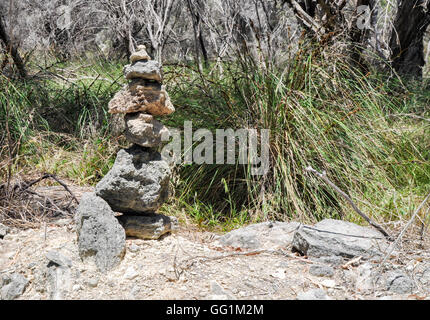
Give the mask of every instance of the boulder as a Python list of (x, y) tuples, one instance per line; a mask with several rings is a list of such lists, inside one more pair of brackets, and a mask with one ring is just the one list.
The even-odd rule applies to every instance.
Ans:
[(224, 246), (254, 250), (259, 249), (285, 248), (290, 246), (292, 241), (295, 230), (301, 225), (297, 222), (286, 223), (284, 222), (265, 222), (257, 224), (234, 230), (224, 235), (218, 239), (219, 243)]
[(361, 256), (366, 259), (382, 256), (384, 251), (388, 248), (389, 244), (381, 233), (371, 228), (359, 226), (353, 223), (338, 220), (326, 219), (312, 227), (304, 225), (300, 227), (298, 231), (294, 234), (293, 243), (293, 250), (297, 251), (304, 255), (312, 257), (335, 256), (340, 256), (348, 258), (352, 258), (357, 256)]
[(29, 282), (25, 277), (18, 273), (14, 273), (10, 275), (4, 275), (1, 281), (0, 287), (1, 299), (4, 300), (13, 300), (23, 294)]
[(147, 61), (151, 60), (151, 58), (148, 54), (146, 50), (146, 46), (144, 45), (140, 45), (137, 47), (137, 51), (131, 54), (130, 59), (131, 63), (133, 63), (139, 61), (143, 61), (147, 62)]
[(126, 247), (125, 236), (125, 232), (114, 215), (114, 213), (109, 206), (107, 202), (93, 193), (87, 193), (83, 195), (75, 216), (77, 228), (79, 253), (81, 257), (84, 261), (90, 260), (94, 262), (100, 271), (105, 272), (114, 268), (119, 265), (125, 254)]
[(158, 214), (153, 214), (149, 215), (123, 215), (118, 217), (118, 219), (125, 230), (127, 236), (133, 237), (146, 240), (152, 240), (159, 239), (163, 235), (170, 232), (175, 231), (178, 227), (178, 222), (177, 218), (173, 217), (169, 217), (164, 215)]
[(124, 70), (125, 78), (128, 80), (138, 79), (153, 80), (161, 83), (163, 78), (161, 71), (161, 67), (158, 61), (151, 60), (146, 62), (144, 61), (137, 61), (129, 65), (125, 65)]
[(156, 211), (167, 199), (169, 195), (169, 187), (170, 169), (166, 161), (164, 161), (159, 153), (150, 149), (144, 148), (137, 145), (134, 145), (127, 149), (123, 149), (119, 151), (113, 167), (97, 185), (95, 190), (97, 195), (107, 201), (111, 208), (115, 211), (123, 213), (151, 213)]
[(143, 80), (135, 80), (116, 93), (115, 95), (109, 103), (109, 113), (113, 114), (120, 113), (129, 113), (144, 112), (156, 116), (168, 115), (174, 112), (175, 109), (171, 102), (168, 94), (165, 89), (165, 87), (157, 83), (150, 82)]
[(133, 113), (125, 115), (125, 122), (126, 126), (125, 135), (126, 139), (131, 142), (139, 145), (143, 147), (148, 147), (153, 148), (159, 146), (163, 140), (167, 140), (169, 136), (169, 132), (167, 128), (160, 122), (156, 120), (150, 115), (145, 114), (141, 113)]

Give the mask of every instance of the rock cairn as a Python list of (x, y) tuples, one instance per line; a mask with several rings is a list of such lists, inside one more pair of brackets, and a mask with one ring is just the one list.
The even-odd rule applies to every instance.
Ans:
[[(130, 56), (131, 64), (124, 66), (124, 74), (129, 83), (118, 92), (109, 103), (109, 113), (114, 114), (124, 114), (125, 128), (125, 138), (133, 144), (130, 148), (120, 150), (112, 168), (96, 186), (95, 193), (87, 195), (79, 206), (76, 217), (77, 221), (78, 243), (82, 259), (91, 256), (100, 270), (106, 271), (118, 265), (125, 253), (125, 235), (145, 239), (156, 239), (176, 228), (178, 219), (155, 213), (169, 196), (169, 183), (171, 171), (168, 164), (157, 150), (163, 141), (168, 139), (169, 131), (162, 123), (153, 118), (157, 116), (169, 115), (175, 111), (163, 84), (163, 77), (160, 65), (157, 61), (153, 61), (147, 53), (145, 46), (139, 46), (137, 51)], [(120, 215), (115, 217), (114, 211)]]

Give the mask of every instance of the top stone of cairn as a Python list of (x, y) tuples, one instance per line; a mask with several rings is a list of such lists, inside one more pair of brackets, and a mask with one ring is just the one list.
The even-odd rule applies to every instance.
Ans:
[(130, 59), (131, 63), (133, 63), (139, 61), (147, 61), (151, 60), (151, 58), (146, 51), (146, 46), (144, 45), (140, 45), (137, 47), (137, 51), (131, 54)]

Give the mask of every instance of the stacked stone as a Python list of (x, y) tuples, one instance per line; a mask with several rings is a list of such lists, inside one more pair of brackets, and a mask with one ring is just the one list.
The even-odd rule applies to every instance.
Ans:
[[(97, 185), (94, 194), (89, 194), (78, 208), (77, 219), (78, 242), (81, 256), (96, 255), (96, 263), (100, 269), (108, 270), (117, 265), (125, 252), (125, 235), (145, 239), (156, 239), (175, 228), (178, 221), (174, 218), (155, 213), (169, 196), (169, 183), (171, 171), (168, 164), (157, 150), (161, 143), (168, 138), (169, 130), (153, 117), (171, 114), (175, 110), (163, 85), (163, 78), (159, 62), (151, 60), (144, 46), (139, 46), (137, 51), (130, 56), (131, 64), (124, 67), (124, 74), (129, 83), (113, 97), (109, 104), (109, 112), (113, 114), (119, 113), (124, 114), (125, 126), (125, 138), (133, 144), (130, 148), (119, 150), (113, 167)], [(109, 251), (112, 245), (119, 248), (124, 242), (124, 249), (117, 248), (108, 263), (103, 259), (99, 258), (102, 268), (97, 263), (97, 252)], [(121, 231), (112, 226), (112, 219), (103, 219), (99, 217), (112, 216), (114, 211), (121, 214), (114, 220), (122, 226)], [(113, 235), (100, 234), (104, 230), (115, 230)], [(91, 207), (91, 203), (97, 203), (99, 209)], [(100, 223), (111, 225), (100, 228)], [(89, 244), (90, 240), (97, 244)], [(87, 234), (82, 234), (85, 229)], [(105, 258), (106, 254), (101, 253)]]

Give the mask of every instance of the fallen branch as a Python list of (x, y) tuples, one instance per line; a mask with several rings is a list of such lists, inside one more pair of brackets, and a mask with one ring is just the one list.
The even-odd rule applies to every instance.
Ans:
[(394, 242), (389, 248), (387, 253), (384, 258), (381, 264), (381, 266), (384, 264), (387, 259), (391, 254), (398, 243), (403, 236), (406, 231), (407, 230), (423, 207), (430, 197), (430, 192), (425, 199), (422, 202), (414, 213), (411, 218), (406, 225), (401, 231)]
[(322, 173), (320, 173), (314, 169), (310, 166), (305, 169), (305, 170), (314, 174), (320, 178), (327, 184), (330, 186), (349, 202), (353, 209), (372, 226), (375, 228), (385, 236), (389, 241), (393, 241), (393, 238), (379, 225), (372, 220), (360, 210), (358, 208), (349, 196), (339, 188), (332, 182), (327, 178), (325, 171)]

